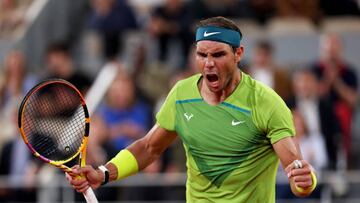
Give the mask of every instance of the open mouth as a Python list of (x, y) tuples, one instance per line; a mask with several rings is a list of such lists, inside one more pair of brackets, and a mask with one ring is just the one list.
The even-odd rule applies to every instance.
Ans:
[(206, 80), (208, 81), (207, 84), (209, 88), (213, 88), (217, 89), (219, 87), (220, 83), (220, 79), (218, 75), (216, 74), (206, 74)]
[(207, 74), (206, 77), (208, 81), (212, 83), (213, 82), (217, 82), (219, 79), (218, 75), (214, 74)]

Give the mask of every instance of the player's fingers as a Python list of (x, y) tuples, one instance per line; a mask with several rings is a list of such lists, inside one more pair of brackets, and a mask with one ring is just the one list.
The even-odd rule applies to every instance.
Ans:
[(81, 168), (80, 167), (79, 172), (81, 172), (82, 176), (85, 176), (87, 180), (91, 183), (96, 184), (99, 182), (101, 183), (102, 182), (102, 178), (101, 174), (99, 177), (99, 173), (91, 166), (86, 166)]
[(66, 177), (70, 176), (70, 177), (74, 178), (79, 175), (74, 173), (73, 173), (72, 169), (67, 169), (69, 170), (63, 170), (66, 175)]
[(70, 169), (79, 169), (81, 167), (79, 165), (75, 165)]
[(81, 174), (85, 174), (90, 173), (95, 171), (96, 170), (92, 167), (88, 165), (85, 166), (80, 168), (78, 168), (78, 170)]
[(85, 193), (86, 191), (90, 186), (86, 186), (84, 189), (78, 190), (76, 190), (80, 193)]
[(309, 182), (299, 182), (295, 183), (295, 186), (298, 187), (305, 189), (311, 187), (312, 186), (312, 182), (311, 181)]
[(69, 182), (73, 179), (71, 175), (67, 172), (65, 172), (65, 176), (66, 178)]
[(292, 170), (287, 174), (288, 178), (296, 176), (306, 175), (310, 175), (311, 171), (309, 168), (304, 168), (300, 169), (294, 169)]
[(87, 180), (88, 179), (82, 178), (73, 178), (70, 180), (70, 184), (76, 187), (79, 186), (83, 185), (84, 184), (89, 184)]
[(83, 182), (82, 184), (75, 186), (74, 187), (77, 192), (84, 193), (89, 187), (89, 186), (88, 182)]
[(75, 176), (71, 174), (80, 175), (82, 173), (78, 170), (80, 170), (80, 166), (78, 165), (76, 165), (71, 168), (71, 172), (68, 173), (70, 174), (73, 176)]
[(294, 160), (293, 162), (288, 165), (285, 169), (285, 172), (288, 173), (292, 170), (294, 169), (305, 168), (309, 166), (309, 163), (305, 160)]
[(309, 173), (308, 175), (294, 176), (293, 179), (295, 183), (298, 182), (311, 182), (312, 180), (311, 176)]

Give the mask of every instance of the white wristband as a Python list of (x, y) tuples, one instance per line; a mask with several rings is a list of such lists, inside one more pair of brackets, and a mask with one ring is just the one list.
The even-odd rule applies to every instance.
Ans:
[(104, 185), (109, 182), (109, 171), (105, 166), (101, 165), (97, 168), (100, 170), (104, 173), (104, 179), (101, 185)]

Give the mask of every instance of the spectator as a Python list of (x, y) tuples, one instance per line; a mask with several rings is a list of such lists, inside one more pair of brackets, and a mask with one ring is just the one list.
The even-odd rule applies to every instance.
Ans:
[(126, 0), (92, 0), (91, 2), (92, 10), (90, 18), (90, 27), (98, 32), (102, 38), (103, 43), (104, 47), (104, 56), (108, 59), (113, 59), (118, 55), (121, 48), (122, 40), (121, 36), (124, 32), (128, 30), (137, 28), (137, 24), (136, 20), (135, 15), (132, 9), (128, 4)]
[(359, 5), (359, 1), (351, 0), (320, 0), (320, 5), (321, 9), (324, 14), (324, 15), (329, 16), (350, 15), (360, 15)]
[[(175, 143), (168, 148), (163, 155), (163, 167), (166, 172), (174, 173), (179, 172), (186, 172), (186, 166), (182, 163), (186, 162), (186, 158), (181, 141), (178, 138)], [(192, 75), (198, 73), (198, 70), (196, 64), (195, 51), (195, 47), (192, 47), (188, 57), (187, 68), (170, 77), (168, 86), (169, 90), (173, 86), (179, 81)], [(165, 101), (167, 95), (163, 95), (156, 101), (155, 108), (154, 112), (158, 112)]]
[(256, 45), (253, 54), (252, 54), (250, 67), (248, 71), (251, 76), (255, 79), (262, 82), (273, 89), (286, 101), (290, 96), (292, 91), (291, 88), (291, 83), (290, 78), (287, 71), (278, 67), (273, 60), (273, 48), (271, 44), (267, 41), (259, 41)]
[(276, 0), (277, 15), (280, 17), (298, 17), (305, 18), (314, 22), (318, 22), (320, 15), (319, 4), (319, 0), (305, 0), (301, 1), (293, 0)]
[(334, 170), (336, 169), (338, 152), (339, 152), (339, 143), (341, 132), (338, 120), (335, 115), (332, 102), (326, 99), (320, 97), (318, 93), (319, 86), (319, 82), (314, 74), (309, 70), (300, 70), (295, 73), (293, 79), (294, 97), (287, 102), (291, 109), (301, 112), (304, 121), (308, 132), (308, 134), (317, 135), (321, 136), (325, 140), (328, 163), (328, 169)]
[[(309, 131), (305, 117), (303, 117), (302, 111), (294, 108), (293, 113), (294, 125), (296, 133), (295, 139), (299, 144), (302, 153), (302, 157), (308, 161), (313, 166), (317, 173), (318, 180), (321, 180), (321, 174), (322, 170), (326, 167), (328, 161), (326, 153), (324, 140), (322, 136)], [(291, 203), (292, 202), (297, 202), (289, 187), (279, 184), (277, 186), (277, 193), (276, 195), (278, 199), (292, 199)], [(320, 198), (321, 185), (318, 185), (314, 192), (308, 198)]]
[(25, 65), (25, 59), (21, 52), (17, 51), (11, 51), (7, 56), (5, 60), (4, 67), (4, 77), (1, 78), (0, 93), (0, 102), (1, 106), (7, 105), (5, 104), (10, 102), (7, 101), (13, 97), (18, 97), (14, 100), (20, 99), (22, 95), (24, 90), (24, 82), (26, 74), (25, 73), (26, 70)]
[(213, 0), (194, 0), (190, 2), (190, 3), (192, 11), (194, 14), (194, 18), (198, 20), (199, 19), (201, 19), (216, 16), (226, 16), (230, 18), (246, 17), (250, 17), (252, 14), (251, 4), (249, 0), (242, 1), (234, 0), (225, 0), (221, 1)]
[(31, 2), (31, 0), (1, 0), (0, 3), (0, 38), (3, 37), (11, 37), (11, 34), (15, 32), (13, 31), (15, 30), (24, 23), (24, 14), (26, 10)]
[(17, 113), (20, 102), (25, 93), (26, 90), (33, 86), (33, 78), (26, 74), (26, 61), (24, 55), (19, 51), (13, 50), (6, 56), (3, 68), (3, 74), (0, 74), (0, 129), (0, 176), (8, 176), (8, 185), (13, 186), (25, 186), (17, 189), (9, 187), (8, 189), (4, 188), (0, 188), (0, 202), (27, 201), (35, 201), (35, 197), (34, 182), (36, 165), (32, 162), (30, 153), (19, 135), (17, 125)]
[(272, 17), (273, 17), (276, 11), (276, 9), (275, 0), (248, 0), (249, 2), (250, 9), (252, 14), (252, 17), (256, 19), (259, 23), (264, 24)]
[[(34, 202), (36, 199), (35, 180), (36, 176), (35, 174), (38, 168), (34, 161), (30, 152), (17, 132), (13, 132), (11, 139), (5, 143), (4, 147), (0, 151), (0, 176), (7, 176), (9, 188), (0, 188), (0, 202), (12, 202), (16, 201), (21, 202)], [(17, 109), (12, 108), (11, 116), (8, 121), (11, 125), (15, 126), (17, 123)], [(20, 102), (16, 102), (17, 106)], [(17, 186), (14, 188), (10, 187), (12, 186)]]
[(318, 134), (313, 134), (314, 132), (309, 131), (307, 127), (305, 119), (302, 115), (301, 111), (295, 110), (293, 112), (295, 129), (296, 131), (296, 139), (298, 140), (300, 148), (302, 151), (303, 158), (309, 161), (317, 172), (318, 177), (321, 178), (321, 172), (326, 166), (328, 161), (326, 153), (324, 140), (322, 136)]
[(169, 86), (169, 90), (174, 85), (180, 80), (184, 79), (194, 74), (198, 73), (198, 70), (196, 64), (196, 57), (195, 51), (196, 53), (195, 46), (193, 46), (190, 48), (190, 52), (187, 58), (186, 68), (177, 72), (170, 77)]
[(334, 34), (324, 34), (320, 40), (320, 59), (313, 65), (312, 69), (320, 81), (320, 95), (327, 98), (330, 102), (334, 104), (334, 110), (336, 115), (339, 120), (343, 137), (342, 138), (346, 159), (348, 159), (351, 145), (351, 133), (352, 113), (357, 101), (357, 89), (358, 83), (356, 75), (351, 66), (347, 63), (343, 57), (342, 41), (341, 41), (340, 37)]
[(145, 133), (148, 129), (150, 124), (151, 112), (148, 105), (141, 100), (139, 100), (136, 96), (135, 88), (133, 79), (127, 73), (120, 73), (114, 81), (107, 92), (106, 101), (104, 105), (99, 108), (99, 113), (103, 118), (109, 130), (111, 143), (115, 146), (116, 150), (122, 150), (135, 140), (145, 135)]
[(191, 30), (192, 20), (192, 15), (188, 5), (181, 0), (166, 0), (164, 5), (162, 5), (154, 9), (150, 20), (149, 27), (150, 34), (155, 37), (158, 41), (159, 45), (159, 58), (161, 62), (166, 61), (169, 51), (171, 40), (178, 40), (181, 45), (181, 66), (185, 65), (186, 58), (188, 55), (190, 47), (193, 41)]
[(95, 167), (99, 165), (100, 163), (104, 163), (109, 158), (116, 155), (118, 153), (115, 149), (111, 144), (110, 140), (109, 139), (109, 132), (105, 122), (101, 116), (97, 115), (93, 115), (91, 118), (91, 131), (90, 138), (88, 143), (87, 164), (91, 165)]
[(70, 51), (68, 45), (59, 41), (58, 43), (54, 43), (49, 46), (47, 50), (46, 56), (47, 70), (47, 78), (51, 78), (54, 77), (64, 79), (68, 81), (74, 85), (83, 93), (90, 87), (92, 81), (88, 76), (80, 71), (75, 65), (70, 55)]
[(27, 90), (34, 85), (35, 79), (26, 73), (26, 61), (24, 55), (19, 51), (13, 50), (6, 56), (3, 68), (3, 72), (0, 76), (0, 128), (2, 129), (0, 133), (0, 149), (3, 142), (12, 137), (15, 132), (17, 132), (17, 125), (13, 123), (9, 122), (13, 111), (18, 108), (19, 103)]

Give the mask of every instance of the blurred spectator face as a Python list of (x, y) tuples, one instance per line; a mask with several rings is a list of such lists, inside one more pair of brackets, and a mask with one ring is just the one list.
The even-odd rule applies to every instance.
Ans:
[(272, 60), (272, 56), (271, 51), (265, 48), (261, 47), (256, 47), (258, 48), (255, 48), (252, 59), (253, 63), (253, 65), (257, 68), (270, 68), (271, 66)]
[(294, 90), (294, 91), (298, 97), (303, 98), (308, 98), (313, 97), (317, 95), (318, 86), (318, 82), (316, 78), (312, 72), (306, 71), (301, 71), (296, 73), (295, 73), (293, 82)]
[(7, 77), (11, 77), (9, 79), (10, 81), (17, 78), (22, 75), (23, 75), (24, 71), (25, 63), (25, 59), (22, 53), (18, 51), (14, 51), (10, 53), (5, 60), (5, 68), (7, 73)]
[(108, 132), (107, 127), (102, 117), (100, 116), (94, 115), (96, 116), (92, 116), (91, 123), (91, 135), (90, 137), (89, 144), (96, 145), (100, 145), (108, 140)]
[(181, 0), (180, 0), (166, 0), (165, 5), (165, 7), (170, 11), (174, 11), (175, 13), (180, 6), (181, 8), (182, 2)]
[(12, 0), (0, 0), (0, 7), (1, 9), (12, 8), (14, 4), (14, 1)]
[(50, 73), (54, 74), (60, 77), (64, 77), (68, 76), (71, 71), (70, 59), (67, 53), (65, 53), (58, 51), (54, 51), (47, 54), (47, 67)]
[(112, 9), (115, 3), (115, 1), (113, 0), (92, 0), (92, 6), (94, 10), (98, 15), (102, 16), (106, 16)]
[(323, 35), (320, 41), (320, 48), (321, 54), (323, 57), (323, 59), (332, 62), (338, 62), (341, 60), (342, 54), (341, 56), (342, 50), (342, 44), (341, 39), (337, 36), (333, 34), (329, 34), (329, 35)]
[(18, 51), (13, 51), (6, 57), (4, 67), (5, 65), (5, 78), (7, 87), (6, 88), (14, 94), (20, 93), (22, 89), (22, 85), (25, 75), (25, 59), (22, 53)]
[(112, 107), (121, 109), (125, 109), (131, 107), (135, 99), (135, 89), (133, 81), (130, 76), (124, 74), (118, 76), (109, 89), (108, 94), (108, 104)]

